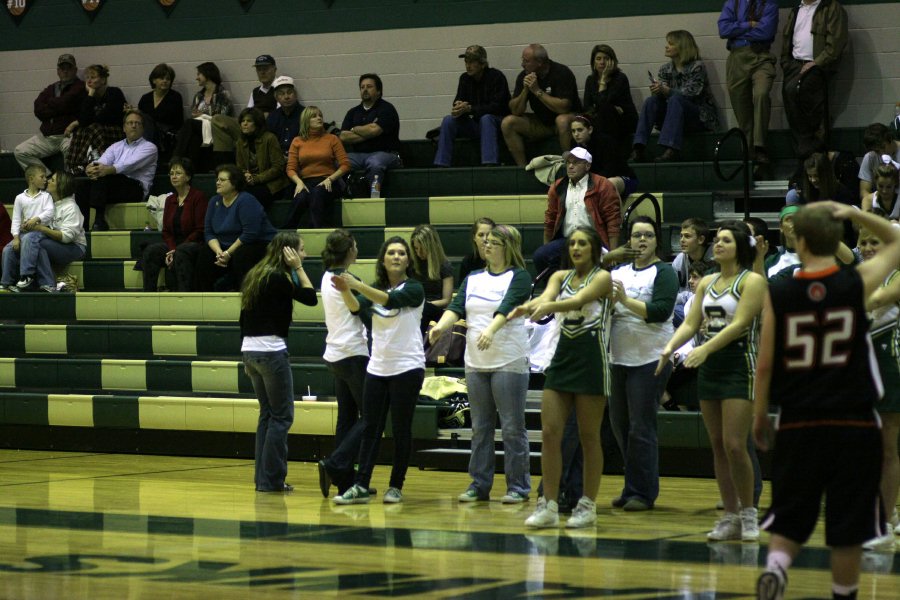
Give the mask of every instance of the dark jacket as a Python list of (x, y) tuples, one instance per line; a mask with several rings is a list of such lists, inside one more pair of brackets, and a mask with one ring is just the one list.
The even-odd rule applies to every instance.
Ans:
[(270, 193), (274, 194), (286, 187), (289, 182), (285, 172), (286, 162), (278, 140), (275, 135), (268, 131), (263, 131), (254, 136), (256, 161), (256, 169), (251, 171), (250, 167), (250, 151), (248, 140), (242, 135), (237, 141), (235, 147), (236, 164), (243, 171), (250, 171), (256, 175), (256, 183), (265, 183)]
[[(184, 202), (180, 222), (180, 243), (191, 242), (204, 243), (204, 224), (208, 201), (206, 194), (195, 188), (191, 187)], [(166, 198), (164, 207), (162, 237), (169, 250), (175, 250), (179, 242), (174, 235), (174, 220), (178, 204), (177, 194), (173, 193)]]
[[(813, 49), (814, 60), (817, 66), (827, 71), (835, 71), (848, 41), (848, 19), (846, 11), (836, 0), (822, 0), (814, 14), (812, 21)], [(788, 17), (783, 33), (781, 61), (782, 69), (793, 60), (793, 35), (799, 7), (795, 5)]]
[(41, 122), (40, 130), (43, 135), (47, 136), (63, 134), (67, 126), (77, 119), (83, 101), (86, 95), (84, 82), (77, 78), (63, 87), (59, 96), (57, 98), (55, 91), (58, 82), (49, 85), (42, 91), (34, 102), (34, 114)]
[(502, 117), (509, 113), (510, 94), (506, 77), (500, 70), (490, 67), (486, 67), (479, 82), (467, 73), (461, 73), (459, 80), (458, 87), (454, 102), (459, 101), (468, 102), (472, 108), (471, 117), (478, 119), (486, 114), (492, 114)]

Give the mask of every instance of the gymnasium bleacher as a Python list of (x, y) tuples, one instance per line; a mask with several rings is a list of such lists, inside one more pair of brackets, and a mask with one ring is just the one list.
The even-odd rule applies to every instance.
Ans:
[[(240, 366), (239, 295), (235, 293), (144, 293), (135, 264), (143, 244), (161, 239), (157, 231), (144, 231), (150, 217), (144, 204), (118, 204), (107, 210), (112, 231), (88, 234), (88, 254), (69, 269), (79, 280), (78, 294), (0, 293), (0, 427), (6, 447), (243, 456), (252, 456), (258, 408), (250, 383)], [(521, 229), (527, 257), (541, 242), (547, 189), (530, 173), (515, 167), (479, 167), (475, 144), (462, 142), (453, 169), (429, 168), (435, 149), (425, 140), (403, 142), (404, 168), (389, 173), (381, 198), (346, 199), (335, 208), (335, 222), (353, 230), (361, 256), (352, 270), (368, 281), (374, 277), (374, 257), (383, 240), (392, 235), (408, 236), (417, 223), (435, 224), (454, 267), (470, 249), (470, 224), (483, 214)], [(712, 221), (736, 215), (744, 210), (740, 178), (722, 182), (713, 165), (717, 135), (709, 133), (687, 137), (683, 163), (635, 164), (641, 192), (652, 192), (662, 208), (663, 249), (677, 247), (679, 224), (688, 216)], [(332, 380), (321, 360), (325, 335), (322, 307), (296, 305), (288, 346), (292, 358), (297, 414), (292, 430), (291, 459), (316, 460), (330, 451), (336, 413)], [(698, 412), (659, 412), (661, 468), (669, 474), (709, 474), (708, 438)], [(467, 431), (440, 429), (435, 407), (419, 406), (414, 427), (419, 466), (465, 468)], [(753, 213), (767, 216), (773, 225), (785, 191), (783, 183), (752, 192)], [(322, 266), (319, 256), (328, 230), (301, 229), (309, 256), (305, 264), (314, 284), (321, 280)], [(0, 194), (8, 204), (22, 186), (22, 174), (10, 154), (0, 155)], [(784, 180), (794, 167), (787, 131), (774, 131), (770, 146), (778, 175)], [(832, 132), (833, 147), (861, 149), (861, 129), (839, 129)], [(539, 451), (539, 379), (528, 407), (533, 451)], [(721, 150), (721, 170), (728, 171), (739, 165), (739, 149), (736, 143)], [(275, 225), (284, 221), (289, 202), (279, 200), (269, 211)], [(196, 175), (193, 184), (212, 195), (214, 175)], [(168, 177), (157, 175), (153, 193), (168, 192)], [(318, 397), (316, 402), (298, 401), (309, 393)], [(438, 369), (438, 373), (461, 374), (461, 369)], [(553, 152), (552, 145), (531, 152)]]

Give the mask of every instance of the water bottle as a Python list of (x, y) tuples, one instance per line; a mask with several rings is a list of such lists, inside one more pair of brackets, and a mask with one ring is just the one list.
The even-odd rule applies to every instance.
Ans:
[(153, 230), (150, 225), (149, 222), (145, 222), (145, 226), (143, 230), (146, 232), (148, 232), (153, 231)]
[(381, 198), (381, 183), (379, 174), (375, 174), (372, 180), (370, 190), (370, 198)]

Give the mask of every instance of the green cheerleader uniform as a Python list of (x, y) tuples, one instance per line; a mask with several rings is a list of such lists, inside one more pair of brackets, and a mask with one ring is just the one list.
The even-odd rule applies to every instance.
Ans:
[[(754, 399), (754, 377), (756, 365), (757, 347), (755, 332), (757, 327), (751, 326), (747, 331), (724, 347), (708, 356), (698, 371), (698, 399), (705, 400), (744, 399), (751, 401)], [(710, 339), (732, 322), (740, 299), (739, 285), (751, 271), (743, 269), (730, 286), (721, 292), (713, 290), (721, 275), (717, 274), (707, 287), (702, 300), (702, 311), (706, 327), (704, 342)]]
[[(871, 330), (871, 335), (877, 361), (884, 389), (883, 399), (875, 405), (878, 411), (884, 413), (900, 413), (900, 328), (898, 328), (898, 319), (900, 319), (900, 302), (879, 308), (871, 312), (872, 321)], [(900, 277), (900, 271), (894, 270), (885, 280), (881, 287), (887, 287), (896, 277)]]
[[(607, 297), (587, 303), (580, 308), (558, 316), (561, 320), (559, 341), (550, 365), (545, 371), (545, 388), (560, 392), (587, 395), (610, 396), (610, 374), (607, 353), (608, 348), (607, 331), (611, 305)], [(574, 268), (564, 279), (558, 299), (565, 300), (574, 296), (589, 283), (602, 269), (596, 266), (576, 289), (571, 286), (571, 281), (575, 274)]]

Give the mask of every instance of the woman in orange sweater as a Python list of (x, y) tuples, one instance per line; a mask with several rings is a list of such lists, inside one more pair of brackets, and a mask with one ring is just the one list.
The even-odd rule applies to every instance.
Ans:
[(340, 197), (344, 190), (344, 184), (342, 176), (350, 170), (350, 163), (346, 153), (338, 137), (325, 131), (323, 115), (317, 106), (309, 106), (302, 111), (300, 118), (299, 135), (293, 140), (288, 152), (287, 176), (296, 184), (290, 216), (283, 228), (296, 228), (304, 212), (308, 209), (310, 214), (309, 219), (311, 228), (330, 227), (334, 199)]

